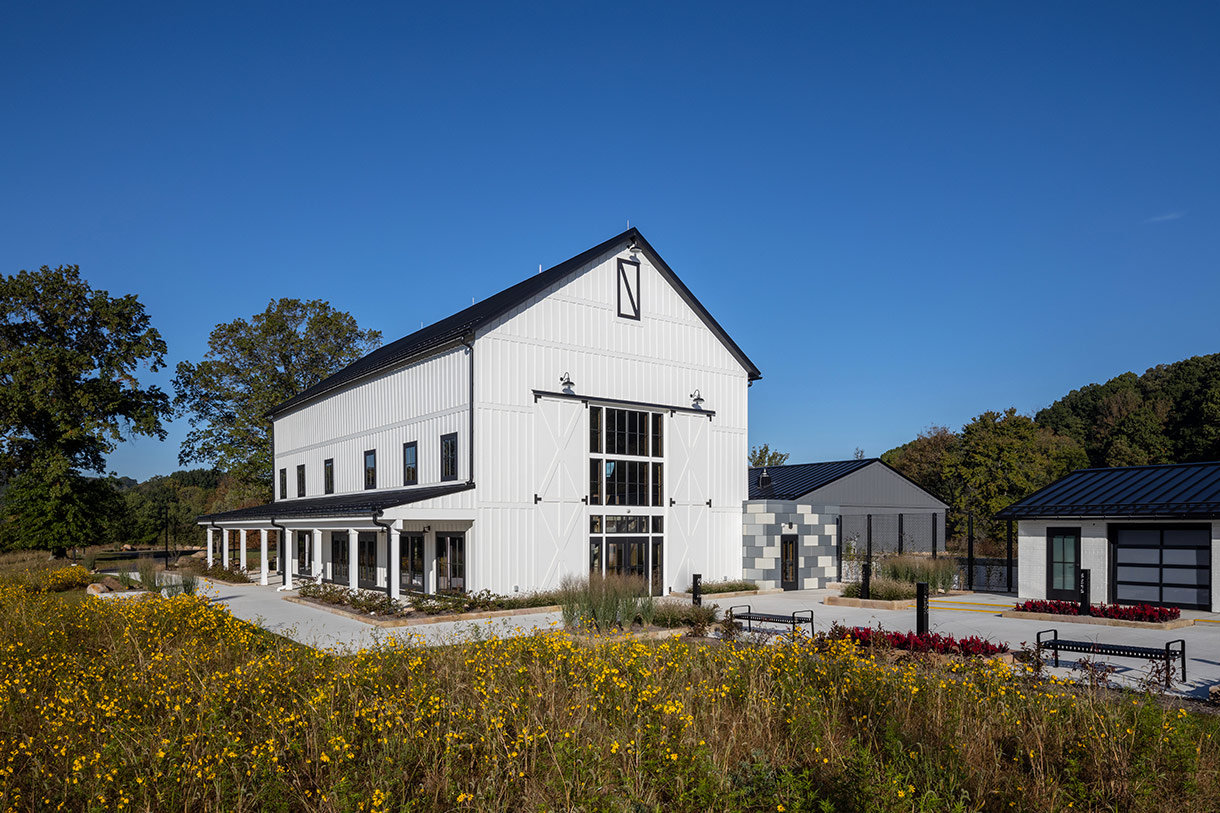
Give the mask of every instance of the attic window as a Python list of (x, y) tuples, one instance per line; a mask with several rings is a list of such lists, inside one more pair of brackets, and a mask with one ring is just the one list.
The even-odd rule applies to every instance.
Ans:
[(640, 263), (629, 260), (619, 259), (617, 263), (618, 273), (618, 316), (629, 319), (640, 320), (641, 316), (640, 297)]

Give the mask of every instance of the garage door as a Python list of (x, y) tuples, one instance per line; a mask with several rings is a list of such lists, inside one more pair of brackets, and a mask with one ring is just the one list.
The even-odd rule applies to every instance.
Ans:
[(1111, 526), (1115, 601), (1124, 604), (1147, 603), (1208, 610), (1211, 605), (1211, 535), (1209, 526)]

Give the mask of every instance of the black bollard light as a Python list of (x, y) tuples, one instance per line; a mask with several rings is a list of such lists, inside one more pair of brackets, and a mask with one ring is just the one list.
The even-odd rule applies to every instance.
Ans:
[(926, 635), (929, 630), (929, 585), (925, 582), (920, 582), (916, 584), (917, 597), (916, 595), (916, 603), (917, 617), (916, 619), (917, 635), (922, 636)]
[(1089, 616), (1089, 609), (1091, 605), (1091, 572), (1087, 569), (1079, 569), (1079, 582), (1078, 586), (1080, 601), (1079, 616)]
[(862, 577), (861, 598), (866, 599), (871, 599), (871, 588), (870, 584), (871, 578), (871, 562), (866, 560), (862, 567)]

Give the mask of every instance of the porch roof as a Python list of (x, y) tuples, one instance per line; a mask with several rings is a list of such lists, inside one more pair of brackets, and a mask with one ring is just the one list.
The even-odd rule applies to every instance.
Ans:
[(436, 486), (380, 491), (368, 491), (354, 494), (285, 500), (263, 505), (198, 516), (197, 523), (204, 524), (216, 522), (261, 521), (329, 517), (344, 517), (372, 515), (390, 508), (452, 494), (474, 488), (474, 482), (463, 482)]

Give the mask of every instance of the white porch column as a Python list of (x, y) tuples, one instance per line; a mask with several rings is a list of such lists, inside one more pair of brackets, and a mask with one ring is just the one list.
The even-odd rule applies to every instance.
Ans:
[(313, 551), (311, 572), (315, 578), (323, 572), (323, 559), (322, 555), (323, 533), (322, 529), (315, 529), (312, 534)]
[(238, 530), (239, 546), (239, 558), (240, 566), (243, 572), (247, 570), (247, 529), (243, 529)]
[(268, 530), (264, 528), (259, 530), (260, 536), (260, 584), (265, 586), (269, 584), (268, 544)]
[(358, 588), (358, 532), (354, 529), (348, 529), (349, 541), (349, 587), (354, 590)]
[(222, 567), (227, 569), (229, 565), (229, 551), (231, 530), (226, 528), (222, 532), (222, 540), (221, 561)]
[(401, 540), (399, 531), (389, 530), (387, 532), (389, 538), (387, 570), (387, 576), (389, 587), (389, 596), (396, 601), (400, 598), (400, 553)]
[(214, 565), (214, 529), (212, 528), (206, 528), (207, 550), (207, 565), (209, 569)]
[(284, 569), (284, 587), (287, 589), (293, 589), (292, 569), (294, 560), (295, 531), (279, 531), (279, 556), (283, 563)]

